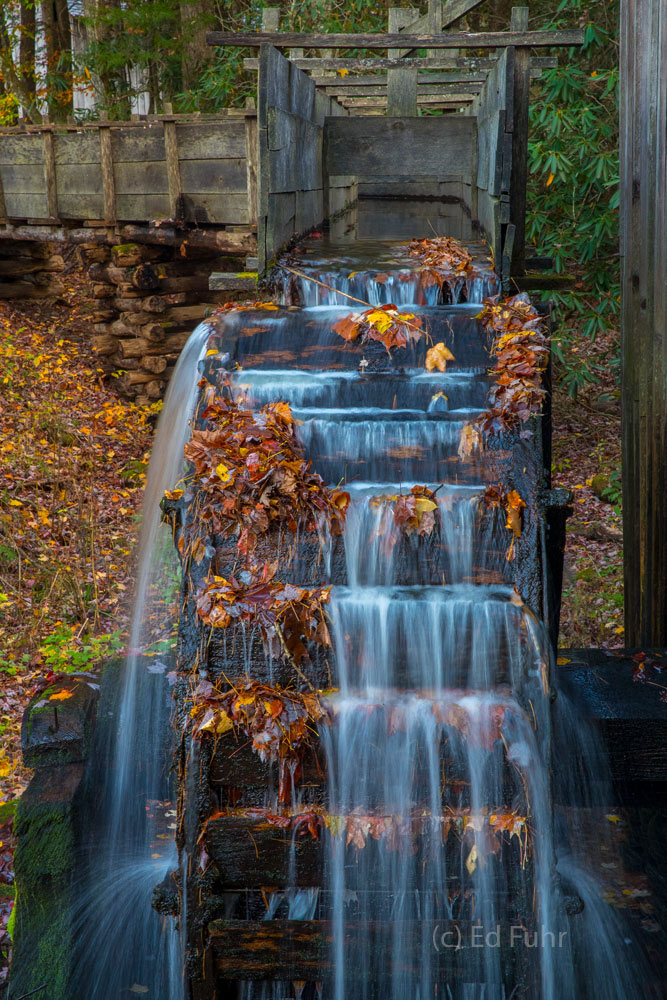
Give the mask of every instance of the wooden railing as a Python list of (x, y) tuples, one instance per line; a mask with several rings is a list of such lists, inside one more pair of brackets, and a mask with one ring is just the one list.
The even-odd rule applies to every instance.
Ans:
[(0, 129), (0, 221), (22, 221), (41, 225), (94, 221), (114, 225), (118, 223), (169, 220), (220, 226), (252, 227), (256, 225), (256, 167), (257, 134), (255, 109), (241, 109), (214, 116), (162, 116), (123, 122), (99, 122), (82, 125), (43, 125)]

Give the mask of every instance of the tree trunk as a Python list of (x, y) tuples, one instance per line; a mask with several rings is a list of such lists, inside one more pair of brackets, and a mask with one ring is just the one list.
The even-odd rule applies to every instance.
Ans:
[(21, 0), (20, 15), (19, 69), (20, 76), (24, 84), (24, 93), (30, 96), (30, 106), (23, 109), (25, 116), (32, 120), (35, 109), (35, 31), (36, 27), (35, 6), (34, 0)]
[(184, 89), (190, 90), (196, 87), (202, 71), (211, 59), (212, 53), (211, 47), (206, 43), (206, 33), (214, 27), (216, 22), (215, 14), (211, 0), (180, 0), (181, 34), (183, 41), (182, 70), (182, 80)]

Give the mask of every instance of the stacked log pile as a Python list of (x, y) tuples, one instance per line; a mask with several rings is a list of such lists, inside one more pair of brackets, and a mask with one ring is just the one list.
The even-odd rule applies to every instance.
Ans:
[(133, 243), (115, 246), (84, 244), (81, 248), (82, 261), (87, 265), (97, 308), (93, 315), (94, 331), (92, 342), (102, 368), (119, 373), (118, 384), (120, 392), (142, 404), (159, 399), (162, 395), (179, 354), (196, 325), (222, 303), (248, 296), (248, 278), (244, 277), (225, 291), (209, 292), (209, 276), (214, 271), (238, 272), (243, 270), (243, 261), (191, 248), (187, 257), (181, 256), (178, 248)]
[(36, 299), (59, 295), (64, 292), (64, 285), (58, 276), (64, 269), (64, 261), (54, 244), (43, 242), (2, 239), (0, 243), (0, 299)]

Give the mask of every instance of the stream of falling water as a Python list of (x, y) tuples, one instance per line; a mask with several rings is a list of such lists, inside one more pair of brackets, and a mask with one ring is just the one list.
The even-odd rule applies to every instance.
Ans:
[(155, 639), (155, 621), (163, 619), (179, 577), (179, 567), (170, 531), (161, 524), (160, 499), (182, 474), (184, 445), (191, 431), (191, 420), (197, 397), (197, 370), (211, 329), (203, 323), (191, 336), (178, 361), (164, 401), (151, 456), (144, 499), (130, 642), (131, 651), (118, 676), (106, 677), (97, 726), (96, 746), (90, 760), (87, 827), (84, 833), (83, 877), (78, 888), (74, 917), (75, 938), (79, 943), (71, 996), (80, 1000), (102, 1000), (142, 993), (161, 1000), (181, 1000), (183, 993), (182, 949), (174, 921), (159, 916), (151, 906), (153, 889), (178, 863), (169, 817), (172, 798), (169, 770), (172, 755), (170, 715), (171, 693), (167, 682), (165, 658), (146, 660), (139, 651)]
[[(261, 324), (233, 314), (220, 322), (242, 343), (242, 370), (234, 375), (235, 391), (254, 406), (280, 399), (291, 403), (309, 459), (330, 484), (345, 483), (352, 497), (343, 540), (343, 558), (336, 560), (332, 540), (325, 540), (332, 591), (330, 611), (338, 693), (331, 699), (332, 723), (321, 730), (328, 775), (327, 811), (347, 823), (345, 836), (328, 836), (324, 888), (287, 888), (268, 902), (266, 920), (285, 902), (290, 920), (329, 919), (332, 927), (332, 983), (312, 985), (322, 996), (343, 1000), (644, 1000), (639, 978), (624, 958), (624, 931), (609, 920), (592, 876), (582, 874), (575, 856), (553, 839), (550, 776), (549, 693), (544, 686), (550, 655), (546, 630), (515, 596), (502, 518), (482, 511), (480, 498), (492, 475), (485, 455), (458, 459), (460, 429), (486, 405), (488, 355), (475, 320), (475, 303), (494, 289), (491, 275), (456, 285), (448, 303), (439, 303), (394, 250), (365, 247), (365, 260), (327, 258), (308, 265), (334, 292), (284, 274), (284, 304), (299, 302), (305, 309), (261, 315)], [(83, 944), (74, 996), (94, 1000), (141, 994), (161, 1000), (180, 1000), (184, 993), (181, 943), (170, 919), (159, 917), (149, 906), (153, 886), (176, 865), (175, 851), (155, 851), (156, 814), (169, 808), (169, 694), (163, 673), (134, 654), (124, 666), (118, 704), (102, 701), (88, 842), (94, 843), (76, 917)], [(175, 559), (170, 533), (159, 528), (159, 500), (180, 477), (183, 451), (196, 397), (197, 370), (211, 332), (205, 324), (192, 335), (172, 378), (152, 454), (147, 489), (131, 647), (139, 650), (151, 636), (150, 619), (174, 579)], [(427, 374), (418, 350), (400, 365), (366, 369), (362, 349), (331, 335), (331, 320), (349, 310), (336, 289), (375, 302), (413, 303), (428, 323), (433, 340), (446, 340), (456, 359), (446, 374)], [(408, 492), (414, 483), (438, 488), (435, 537), (392, 544), (388, 511), (372, 498)], [(285, 984), (246, 984), (237, 995), (252, 1000), (283, 1000)]]
[[(485, 351), (471, 305), (496, 290), (490, 273), (467, 284), (462, 278), (442, 301), (434, 288), (425, 288), (395, 248), (374, 249), (385, 256), (378, 264), (355, 258), (355, 247), (328, 258), (311, 243), (303, 268), (322, 285), (284, 271), (278, 280), (285, 304), (306, 307), (262, 324), (267, 334), (245, 338), (236, 390), (252, 407), (280, 399), (291, 403), (306, 453), (325, 480), (348, 489), (352, 498), (344, 534), (344, 570), (328, 568), (333, 585), (330, 610), (338, 692), (331, 700), (333, 722), (320, 728), (328, 778), (327, 810), (342, 820), (343, 836), (328, 836), (325, 890), (307, 909), (331, 921), (333, 981), (323, 993), (337, 1000), (520, 1000), (637, 1000), (645, 995), (636, 981), (640, 960), (620, 924), (606, 913), (595, 878), (581, 871), (565, 843), (554, 843), (550, 769), (551, 740), (548, 677), (552, 668), (547, 630), (517, 598), (506, 553), (508, 536), (499, 517), (482, 515), (480, 497), (492, 474), (484, 456), (461, 464), (456, 457), (462, 427), (484, 408), (488, 386)], [(374, 303), (409, 305), (427, 319), (434, 341), (444, 338), (456, 357), (446, 374), (427, 374), (417, 359), (367, 374), (361, 350), (354, 355), (327, 333), (334, 318), (355, 308), (340, 292)], [(437, 544), (419, 538), (404, 546), (393, 544), (391, 515), (372, 498), (408, 492), (414, 483), (438, 487)], [(248, 985), (240, 995), (249, 1000), (283, 997), (285, 986)], [(304, 890), (288, 889), (289, 917), (298, 920)], [(578, 756), (576, 725), (570, 720), (568, 754)]]

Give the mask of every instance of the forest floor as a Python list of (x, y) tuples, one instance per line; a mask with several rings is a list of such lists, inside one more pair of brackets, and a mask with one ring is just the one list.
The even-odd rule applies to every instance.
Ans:
[[(96, 307), (87, 278), (71, 257), (65, 276), (66, 291), (60, 299), (0, 304), (0, 455), (0, 815), (0, 883), (12, 884), (11, 808), (31, 776), (21, 765), (20, 730), (22, 713), (35, 690), (59, 672), (87, 668), (124, 646), (140, 507), (153, 429), (159, 406), (139, 407), (119, 397), (112, 377), (102, 373), (90, 348), (91, 314)], [(620, 468), (620, 409), (613, 374), (575, 401), (556, 388), (554, 396), (554, 484), (570, 487), (574, 493), (574, 515), (569, 524), (561, 631), (562, 647), (623, 646), (621, 521), (618, 509), (599, 498), (601, 479)], [(599, 362), (615, 348), (610, 337), (606, 342), (580, 343), (581, 356)], [(4, 951), (11, 902), (0, 899), (0, 952)], [(7, 974), (0, 963), (0, 983)]]

